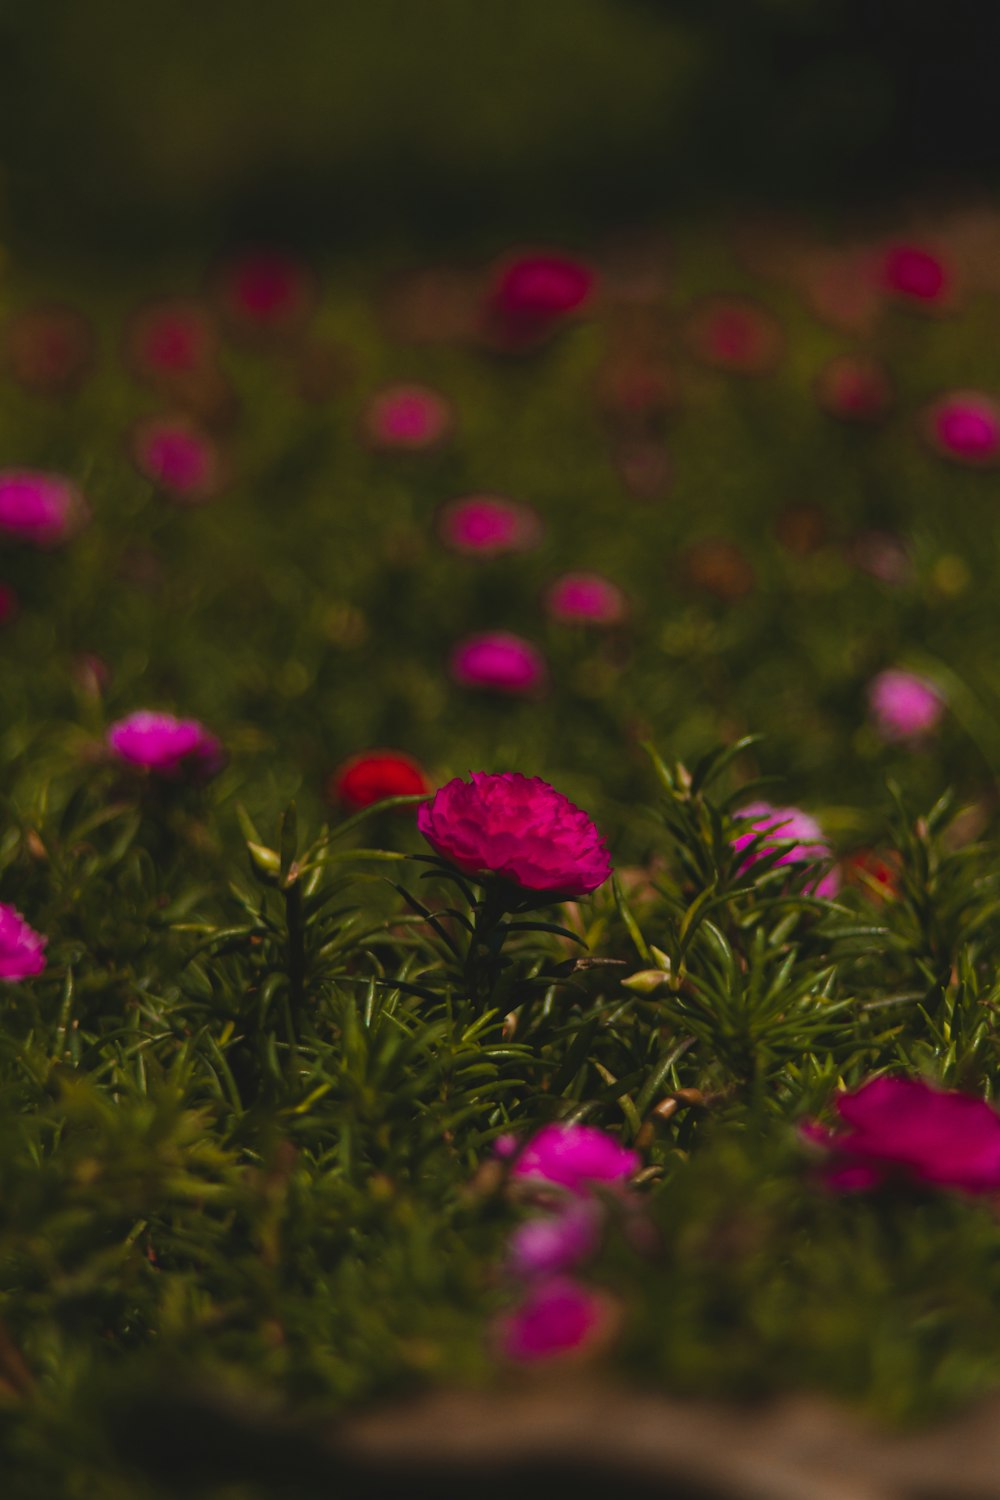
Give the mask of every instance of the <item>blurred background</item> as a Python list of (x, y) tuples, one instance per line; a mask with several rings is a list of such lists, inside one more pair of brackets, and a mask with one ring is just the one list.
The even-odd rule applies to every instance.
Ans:
[(834, 209), (848, 205), (880, 214), (907, 194), (964, 194), (996, 184), (1000, 162), (994, 82), (1000, 11), (977, 0), (954, 0), (945, 8), (885, 0), (380, 0), (19, 0), (8, 0), (0, 20), (0, 100), (3, 230), (9, 243), (41, 256), (156, 253), (279, 234), (300, 247), (481, 243), (524, 222), (537, 236), (578, 235), (605, 221), (630, 224), (731, 203)]

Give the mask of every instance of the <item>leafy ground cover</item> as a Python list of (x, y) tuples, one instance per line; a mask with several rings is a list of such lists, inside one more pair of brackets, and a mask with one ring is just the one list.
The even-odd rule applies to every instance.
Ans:
[[(326, 1413), (434, 1384), (489, 1386), (525, 1366), (586, 1359), (672, 1394), (738, 1395), (815, 1386), (897, 1420), (926, 1419), (997, 1385), (1000, 1154), (993, 1108), (998, 987), (996, 559), (996, 223), (983, 213), (921, 238), (827, 245), (784, 234), (609, 244), (587, 257), (379, 274), (331, 265), (322, 280), (274, 255), (137, 288), (39, 287), (10, 272), (3, 412), (0, 925), (0, 1422), (15, 1494), (138, 1495), (141, 1484), (118, 1450), (133, 1393), (206, 1387)], [(453, 783), (472, 772), (500, 799), (489, 813)], [(540, 777), (587, 814), (511, 779)]]

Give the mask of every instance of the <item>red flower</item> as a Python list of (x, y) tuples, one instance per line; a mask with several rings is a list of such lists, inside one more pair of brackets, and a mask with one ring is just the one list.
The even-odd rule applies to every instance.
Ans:
[(360, 810), (388, 798), (403, 795), (420, 795), (429, 792), (430, 788), (426, 774), (416, 761), (402, 752), (387, 750), (373, 750), (360, 753), (343, 763), (333, 774), (328, 784), (328, 790), (332, 800), (338, 801), (355, 810)]

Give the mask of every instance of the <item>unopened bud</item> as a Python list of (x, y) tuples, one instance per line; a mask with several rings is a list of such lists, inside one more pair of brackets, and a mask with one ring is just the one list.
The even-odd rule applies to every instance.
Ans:
[(652, 994), (666, 983), (668, 976), (662, 969), (646, 969), (635, 973), (621, 981), (622, 985), (637, 993), (645, 995)]

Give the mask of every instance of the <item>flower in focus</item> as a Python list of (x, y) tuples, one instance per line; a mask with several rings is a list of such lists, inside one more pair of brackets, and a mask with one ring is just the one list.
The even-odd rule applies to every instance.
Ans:
[(506, 632), (492, 632), (468, 638), (456, 646), (450, 658), (450, 673), (455, 682), (462, 686), (482, 689), (510, 695), (526, 695), (539, 691), (545, 684), (547, 674), (543, 657), (533, 645), (519, 636)]
[(594, 1253), (600, 1243), (601, 1211), (599, 1205), (592, 1202), (580, 1201), (571, 1203), (558, 1212), (535, 1216), (524, 1221), (515, 1228), (508, 1240), (507, 1268), (512, 1274), (523, 1279), (552, 1275), (569, 1269)]
[(219, 282), (219, 292), (223, 308), (231, 321), (242, 333), (272, 338), (293, 332), (307, 319), (316, 301), (316, 285), (308, 268), (291, 255), (273, 249), (246, 252), (223, 267)]
[(891, 669), (878, 674), (869, 685), (868, 698), (871, 713), (876, 729), (884, 740), (894, 741), (924, 737), (934, 730), (940, 720), (944, 706), (940, 691), (927, 679), (906, 671)]
[(221, 481), (221, 464), (218, 451), (214, 443), (184, 418), (151, 418), (140, 423), (134, 432), (132, 442), (133, 456), (138, 470), (178, 502), (196, 504), (210, 498), (217, 490)]
[(556, 1276), (539, 1282), (530, 1288), (526, 1297), (514, 1310), (499, 1321), (498, 1340), (501, 1351), (507, 1358), (521, 1363), (547, 1359), (583, 1350), (606, 1332), (611, 1321), (611, 1305), (606, 1297), (567, 1277)]
[(543, 336), (570, 315), (582, 309), (593, 296), (596, 280), (593, 270), (584, 263), (559, 253), (541, 253), (521, 256), (506, 262), (497, 272), (488, 299), (488, 319), (494, 331), (515, 347), (520, 342), (529, 343)]
[(586, 1195), (595, 1183), (618, 1184), (639, 1169), (640, 1158), (637, 1152), (625, 1148), (611, 1135), (597, 1127), (556, 1122), (545, 1126), (530, 1140), (515, 1158), (512, 1170), (513, 1178), (538, 1180), (560, 1187), (575, 1195)]
[(884, 365), (873, 357), (861, 354), (842, 354), (831, 359), (821, 370), (816, 382), (816, 394), (819, 405), (830, 415), (849, 422), (874, 422), (885, 416), (893, 403), (893, 388), (889, 374)]
[(614, 583), (599, 574), (582, 572), (563, 575), (550, 586), (545, 597), (546, 610), (552, 617), (564, 623), (578, 624), (613, 625), (621, 622), (628, 611), (624, 594)]
[(900, 244), (890, 247), (883, 260), (881, 274), (884, 286), (892, 293), (909, 301), (928, 304), (940, 302), (946, 298), (951, 288), (948, 269), (940, 258), (925, 248), (909, 244)]
[(948, 394), (932, 405), (924, 415), (924, 430), (933, 447), (944, 456), (958, 462), (978, 467), (993, 464), (1000, 454), (1000, 408), (994, 400), (979, 392), (960, 391)]
[(470, 783), (456, 777), (439, 789), (431, 801), (418, 808), (417, 827), (435, 851), (467, 875), (498, 875), (529, 891), (569, 897), (582, 896), (593, 891), (611, 875), (611, 862), (604, 840), (588, 815), (542, 779), (513, 773), (472, 773)]
[(454, 425), (450, 404), (434, 390), (415, 384), (387, 387), (373, 398), (365, 415), (365, 430), (370, 440), (378, 447), (408, 450), (421, 450), (433, 447), (447, 437)]
[(427, 793), (430, 789), (426, 775), (418, 763), (411, 757), (401, 752), (389, 750), (371, 750), (359, 754), (344, 762), (334, 773), (329, 782), (329, 791), (332, 798), (355, 810), (361, 810), (387, 798), (404, 795), (418, 795)]
[(1000, 1117), (985, 1100), (954, 1091), (939, 1090), (921, 1080), (881, 1076), (834, 1098), (839, 1122), (832, 1130), (811, 1122), (802, 1131), (806, 1139), (832, 1153), (823, 1177), (829, 1186), (840, 1191), (858, 1191), (877, 1187), (890, 1177), (901, 1175), (913, 1181), (972, 1194), (1000, 1192)]
[(206, 779), (217, 773), (226, 761), (221, 742), (196, 720), (182, 720), (168, 713), (146, 710), (140, 710), (113, 724), (107, 732), (107, 744), (117, 758), (135, 767), (169, 778), (191, 771), (198, 779)]
[(38, 306), (14, 315), (6, 327), (3, 338), (3, 360), (14, 381), (28, 391), (42, 396), (59, 396), (71, 393), (82, 385), (94, 361), (94, 335), (90, 324), (84, 316), (69, 306)]
[(14, 906), (0, 903), (0, 980), (16, 982), (32, 977), (42, 972), (46, 965), (44, 952), (48, 939), (31, 928)]
[(693, 310), (687, 324), (688, 343), (694, 355), (704, 363), (729, 373), (750, 375), (765, 374), (778, 363), (784, 345), (780, 327), (771, 314), (751, 302), (735, 298), (714, 297), (706, 299)]
[(539, 542), (542, 530), (538, 515), (528, 506), (498, 497), (474, 496), (454, 501), (443, 508), (438, 517), (438, 532), (446, 546), (457, 552), (484, 557), (492, 557), (508, 552), (529, 550)]
[(66, 538), (85, 518), (86, 510), (81, 494), (71, 482), (59, 475), (29, 470), (7, 470), (0, 472), (0, 532), (38, 546), (50, 546)]
[[(778, 855), (774, 864), (808, 866), (827, 859), (831, 852), (819, 825), (810, 815), (795, 807), (775, 807), (763, 800), (746, 805), (736, 815), (742, 824), (746, 820), (750, 830), (733, 838), (733, 847), (737, 850), (746, 849), (762, 834), (773, 833), (773, 838), (764, 838), (739, 868), (744, 871), (757, 860), (783, 845), (791, 844)], [(840, 872), (834, 867), (804, 888), (812, 894), (824, 898), (834, 898), (840, 886)]]

